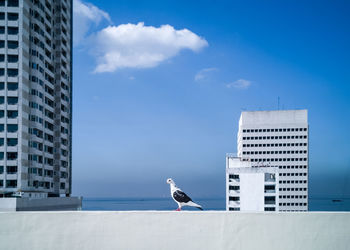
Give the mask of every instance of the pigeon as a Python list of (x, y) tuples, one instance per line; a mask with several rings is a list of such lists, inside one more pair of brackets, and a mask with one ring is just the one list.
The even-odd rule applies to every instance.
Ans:
[(191, 198), (184, 193), (181, 189), (177, 187), (174, 181), (170, 178), (168, 178), (167, 181), (168, 184), (170, 184), (170, 189), (171, 195), (175, 202), (177, 202), (178, 206), (179, 207), (175, 210), (177, 211), (181, 211), (181, 208), (184, 206), (190, 206), (195, 207), (201, 210), (203, 210), (201, 206), (193, 202)]

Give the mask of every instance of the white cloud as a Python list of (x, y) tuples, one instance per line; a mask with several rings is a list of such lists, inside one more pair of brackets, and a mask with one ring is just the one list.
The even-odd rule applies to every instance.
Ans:
[(104, 20), (105, 20), (111, 24), (111, 20), (109, 14), (103, 11), (97, 7), (92, 4), (83, 2), (79, 0), (73, 0), (73, 19), (74, 17), (73, 26), (74, 24), (73, 31), (73, 37), (74, 45), (77, 45), (83, 42), (86, 36), (89, 31), (93, 26), (97, 26), (99, 24)]
[(247, 89), (251, 84), (251, 81), (243, 79), (239, 79), (239, 80), (226, 84), (226, 87), (229, 88), (243, 89)]
[(150, 26), (146, 26), (141, 22), (137, 24), (123, 24), (116, 26), (109, 26), (98, 32), (95, 36), (94, 42), (96, 43), (94, 54), (97, 56), (97, 65), (95, 69), (96, 73), (107, 72), (112, 72), (119, 69), (126, 68), (150, 68), (158, 65), (168, 59), (178, 54), (181, 50), (186, 49), (194, 51), (199, 51), (204, 47), (208, 46), (207, 41), (194, 33), (187, 29), (177, 30), (173, 27), (169, 25), (163, 25), (159, 27)]
[(206, 79), (210, 76), (211, 72), (214, 72), (218, 70), (217, 68), (205, 68), (197, 72), (194, 78), (195, 81), (201, 81)]

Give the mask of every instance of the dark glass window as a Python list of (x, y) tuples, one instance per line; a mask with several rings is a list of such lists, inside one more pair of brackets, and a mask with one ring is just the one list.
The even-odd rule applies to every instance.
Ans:
[(7, 117), (10, 118), (17, 118), (18, 116), (18, 111), (14, 111), (8, 110), (7, 113)]
[(0, 82), (0, 90), (4, 90), (4, 82)]
[(5, 114), (4, 110), (0, 110), (0, 118), (3, 118), (4, 116), (4, 112)]
[(12, 82), (8, 82), (7, 85), (7, 89), (10, 91), (14, 91), (18, 89), (18, 83)]
[(0, 20), (4, 20), (5, 18), (5, 13), (4, 12), (0, 12)]
[(18, 62), (18, 55), (8, 55), (8, 62), (13, 63)]
[(17, 186), (17, 180), (6, 180), (6, 187), (11, 188), (16, 188)]
[(7, 155), (7, 160), (16, 160), (17, 158), (17, 152), (8, 152)]
[(8, 2), (7, 6), (10, 7), (18, 7), (19, 5), (19, 1), (17, 0), (8, 0)]
[(13, 174), (17, 173), (17, 166), (7, 166), (6, 168), (6, 172), (9, 174)]
[(4, 158), (4, 152), (0, 152), (0, 160), (3, 160)]
[(4, 26), (0, 26), (0, 34), (4, 34), (5, 32), (5, 27)]
[(18, 69), (8, 69), (7, 72), (9, 77), (17, 77), (18, 75)]
[(8, 34), (11, 35), (17, 35), (18, 33), (18, 27), (8, 27)]
[(5, 6), (5, 0), (0, 0), (0, 6)]
[(4, 104), (4, 97), (2, 96), (0, 96), (0, 105), (3, 104)]
[(18, 125), (16, 124), (8, 124), (7, 127), (7, 131), (11, 133), (17, 132), (18, 128)]
[(4, 138), (0, 138), (0, 146), (3, 146), (4, 144)]
[(5, 41), (1, 40), (0, 41), (0, 48), (4, 48), (5, 46)]
[(5, 56), (2, 54), (0, 54), (0, 62), (4, 62), (5, 60)]
[[(3, 174), (4, 168), (4, 166), (0, 166), (0, 174)], [(2, 186), (1, 182), (0, 185), (1, 186)]]
[(14, 105), (18, 103), (18, 98), (16, 97), (8, 97), (8, 104), (10, 105)]
[(11, 21), (17, 21), (18, 19), (18, 13), (8, 13), (8, 20)]
[(8, 48), (11, 49), (17, 49), (18, 47), (18, 41), (8, 41)]

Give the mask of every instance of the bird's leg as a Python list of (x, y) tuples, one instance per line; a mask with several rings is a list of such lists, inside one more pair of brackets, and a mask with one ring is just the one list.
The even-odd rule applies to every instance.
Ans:
[(181, 207), (179, 207), (174, 211), (181, 211)]

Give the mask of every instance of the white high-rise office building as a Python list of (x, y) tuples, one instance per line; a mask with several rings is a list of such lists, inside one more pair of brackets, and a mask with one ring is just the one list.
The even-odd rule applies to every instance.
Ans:
[(72, 0), (0, 0), (0, 197), (10, 197), (19, 195), (23, 197), (47, 197), (70, 196), (71, 192), (71, 177), (72, 99)]
[[(249, 179), (248, 183), (258, 186), (252, 192), (264, 190), (265, 203), (272, 203), (273, 198), (266, 198), (273, 189), (271, 181), (266, 182), (266, 178), (262, 182), (262, 174), (259, 178), (255, 173), (263, 173), (267, 177), (276, 174), (275, 179), (274, 191), (276, 195), (275, 200), (275, 211), (308, 211), (308, 117), (307, 110), (279, 110), (277, 111), (265, 111), (243, 112), (240, 117), (237, 144), (237, 159), (233, 159), (232, 155), (227, 156), (226, 172), (227, 184), (227, 210), (254, 210), (254, 202), (250, 200), (249, 209), (243, 209), (240, 202), (247, 199), (241, 196), (249, 195), (249, 190), (242, 190), (242, 185), (235, 185), (241, 183), (240, 172), (246, 173), (245, 180)], [(234, 195), (229, 189), (241, 189)], [(259, 197), (256, 202), (260, 204), (264, 197)], [(253, 181), (254, 176), (261, 181)], [(265, 211), (272, 211), (268, 207)], [(247, 189), (250, 185), (244, 185)], [(261, 204), (258, 209), (261, 210)], [(236, 199), (236, 203), (232, 202)]]

